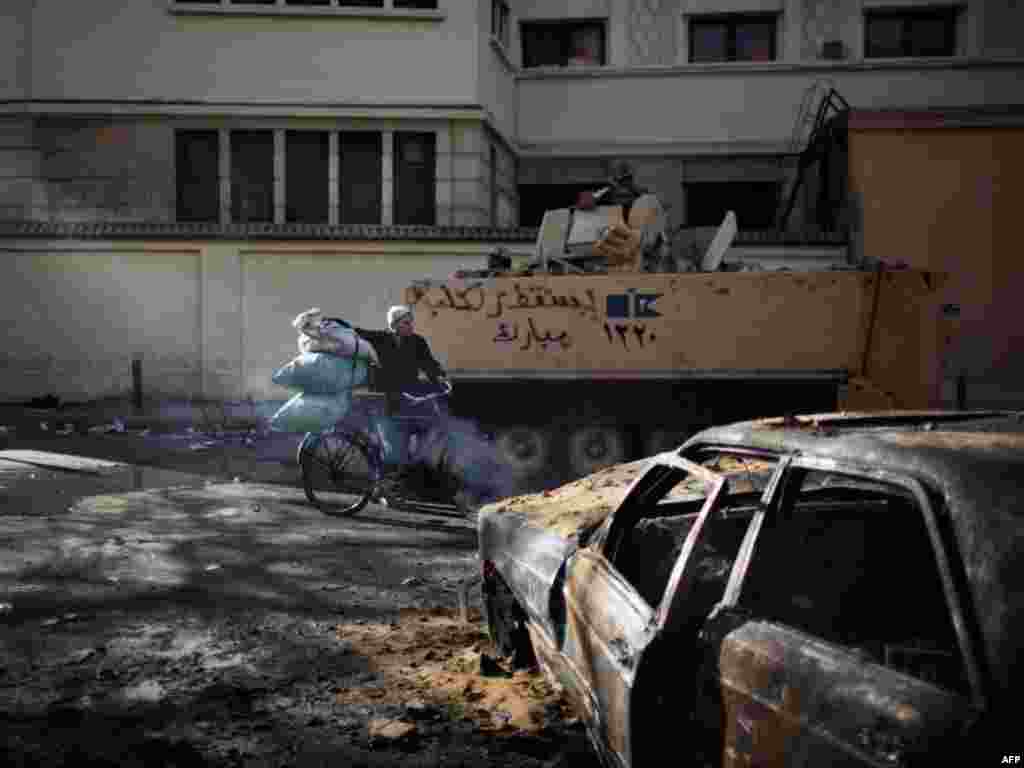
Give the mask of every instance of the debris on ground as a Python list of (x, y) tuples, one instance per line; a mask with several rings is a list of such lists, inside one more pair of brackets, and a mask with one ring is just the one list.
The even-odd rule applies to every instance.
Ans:
[(533, 525), (547, 529), (561, 536), (568, 537), (578, 533), (581, 529), (597, 525), (621, 502), (631, 484), (647, 466), (648, 459), (611, 466), (581, 479), (571, 482), (556, 489), (512, 497), (486, 505), (481, 511), (513, 512), (525, 515)]
[(489, 641), (478, 611), (471, 611), (471, 624), (460, 622), (456, 612), (445, 608), (403, 610), (394, 622), (355, 622), (339, 624), (335, 632), (356, 654), (370, 660), (378, 684), (341, 687), (336, 691), (336, 703), (347, 706), (368, 705), (380, 708), (390, 705), (405, 714), (401, 721), (428, 722), (434, 720), (471, 724), (479, 731), (533, 734), (571, 717), (573, 713), (562, 691), (554, 688), (537, 668), (507, 672), (491, 654)]
[(405, 722), (399, 720), (379, 719), (369, 721), (368, 730), (371, 739), (382, 739), (390, 741), (397, 741), (408, 737), (416, 733), (416, 724)]
[(121, 418), (115, 418), (111, 423), (92, 426), (88, 429), (89, 433), (94, 434), (125, 433), (126, 429), (126, 424)]

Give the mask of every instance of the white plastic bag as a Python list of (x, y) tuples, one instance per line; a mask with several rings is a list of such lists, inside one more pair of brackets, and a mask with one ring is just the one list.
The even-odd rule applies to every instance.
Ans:
[(300, 353), (322, 352), (345, 357), (354, 357), (365, 360), (375, 365), (380, 365), (375, 349), (365, 340), (359, 337), (351, 326), (324, 318), (320, 308), (312, 308), (301, 313), (293, 320), (292, 325), (300, 334), (298, 341)]

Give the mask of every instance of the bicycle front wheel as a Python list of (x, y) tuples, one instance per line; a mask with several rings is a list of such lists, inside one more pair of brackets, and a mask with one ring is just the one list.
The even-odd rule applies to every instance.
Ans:
[(305, 493), (308, 500), (328, 515), (352, 515), (362, 510), (373, 496), (380, 474), (377, 464), (373, 459), (366, 437), (361, 433), (330, 432), (306, 437), (299, 450), (299, 460)]

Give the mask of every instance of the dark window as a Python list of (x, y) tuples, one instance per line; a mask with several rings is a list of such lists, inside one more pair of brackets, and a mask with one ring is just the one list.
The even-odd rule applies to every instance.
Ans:
[(434, 10), (438, 8), (437, 0), (394, 0), (394, 8), (399, 9), (409, 9)]
[(508, 48), (510, 44), (510, 13), (508, 5), (504, 0), (492, 0), (492, 10), (491, 33), (501, 44)]
[(274, 143), (272, 130), (255, 131), (231, 131), (232, 222), (249, 222), (273, 222)]
[(382, 135), (378, 132), (342, 132), (339, 137), (339, 151), (340, 159), (339, 178), (340, 224), (380, 224), (382, 204)]
[[(738, 603), (756, 619), (779, 622), (839, 646), (858, 649), (874, 662), (961, 693), (968, 688), (966, 671), (932, 545), (921, 509), (913, 495), (897, 486), (831, 472), (799, 472), (776, 515), (766, 519), (757, 539)], [(890, 564), (899, 563), (898, 573)]]
[(526, 227), (539, 227), (546, 211), (555, 209), (568, 208), (576, 205), (581, 192), (588, 191), (593, 192), (607, 185), (607, 181), (596, 181), (587, 183), (571, 184), (526, 184), (518, 186), (519, 210), (519, 225)]
[(231, 4), (236, 5), (272, 5), (276, 4), (276, 0), (230, 0)]
[(339, 0), (339, 5), (343, 7), (360, 7), (383, 8), (383, 0)]
[(769, 61), (776, 59), (776, 17), (772, 15), (731, 15), (693, 18), (690, 23), (690, 62)]
[(307, 6), (330, 6), (332, 0), (286, 0), (286, 5)]
[(329, 206), (329, 134), (321, 131), (287, 131), (286, 136), (285, 159), (286, 163), (286, 221), (291, 222), (314, 223), (327, 223)]
[(605, 25), (603, 21), (559, 21), (555, 22), (524, 22), (521, 27), (524, 67), (583, 65), (597, 66), (606, 64)]
[[(776, 463), (775, 459), (734, 455), (714, 452), (691, 459), (728, 479), (728, 483), (713, 523), (709, 520), (699, 548), (694, 554), (700, 561), (689, 599), (695, 612), (703, 618), (722, 597), (732, 566), (749, 523), (758, 507), (760, 495), (772, 476)], [(687, 536), (709, 492), (707, 484), (698, 475), (689, 475), (678, 482), (658, 504), (648, 507), (611, 555), (613, 565), (651, 607), (658, 608)]]
[(183, 222), (219, 222), (219, 136), (217, 130), (188, 130), (176, 132), (176, 219)]
[(394, 207), (394, 224), (434, 225), (436, 217), (436, 198), (435, 133), (395, 132), (394, 137), (395, 200)]
[(955, 33), (956, 29), (957, 8), (932, 8), (871, 11), (865, 16), (865, 56), (869, 58), (894, 57), (926, 57), (931, 56), (944, 57), (953, 56), (956, 51)]
[(735, 212), (739, 229), (769, 229), (774, 227), (780, 192), (779, 184), (775, 182), (693, 182), (684, 184), (686, 208), (686, 227), (720, 226), (728, 210)]

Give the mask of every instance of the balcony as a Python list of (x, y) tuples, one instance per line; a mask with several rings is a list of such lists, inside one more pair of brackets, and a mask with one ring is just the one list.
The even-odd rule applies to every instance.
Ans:
[(1024, 79), (1024, 59), (917, 59), (805, 64), (772, 63), (698, 64), (674, 67), (614, 68), (604, 67), (520, 72), (517, 78), (519, 95), (518, 140), (524, 156), (558, 156), (706, 154), (773, 154), (791, 151), (796, 118), (805, 93), (817, 84), (836, 88), (855, 109), (969, 106), (985, 104), (1010, 104), (1020, 102), (1020, 84)]

